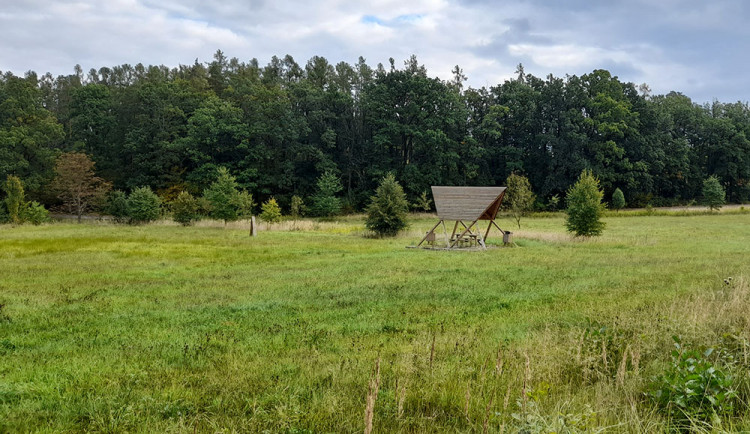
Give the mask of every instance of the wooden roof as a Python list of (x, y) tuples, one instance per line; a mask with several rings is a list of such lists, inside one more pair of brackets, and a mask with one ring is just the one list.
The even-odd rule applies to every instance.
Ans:
[(438, 216), (441, 220), (494, 220), (504, 195), (506, 187), (464, 187), (432, 186), (432, 192)]

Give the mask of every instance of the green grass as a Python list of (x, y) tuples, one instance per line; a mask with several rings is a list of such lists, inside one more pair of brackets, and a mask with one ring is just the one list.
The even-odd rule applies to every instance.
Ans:
[[(205, 227), (86, 225), (55, 224), (38, 227), (0, 227), (0, 432), (51, 431), (198, 431), (347, 432), (364, 430), (365, 400), (376, 359), (381, 358), (381, 384), (375, 407), (375, 431), (448, 431), (587, 430), (604, 427), (617, 431), (666, 430), (669, 423), (643, 395), (649, 381), (669, 359), (671, 335), (680, 334), (685, 345), (722, 347), (728, 334), (747, 344), (750, 327), (738, 307), (750, 306), (745, 278), (750, 270), (750, 214), (717, 215), (609, 217), (602, 238), (580, 241), (565, 235), (562, 217), (526, 218), (515, 232), (517, 247), (474, 252), (448, 252), (404, 248), (417, 242), (434, 221), (423, 215), (406, 235), (393, 239), (364, 239), (361, 219), (348, 219), (307, 231), (270, 231), (250, 239), (246, 230)], [(723, 419), (723, 429), (750, 429), (746, 400), (748, 366), (733, 364), (741, 402), (735, 415)], [(604, 357), (585, 331), (605, 326), (611, 338), (603, 347)], [(637, 349), (640, 365), (631, 359), (617, 376), (624, 348)], [(745, 345), (733, 353), (741, 361)]]

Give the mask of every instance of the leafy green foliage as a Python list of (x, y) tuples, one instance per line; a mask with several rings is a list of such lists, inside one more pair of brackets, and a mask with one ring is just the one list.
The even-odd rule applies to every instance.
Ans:
[(624, 194), (620, 188), (616, 188), (612, 195), (612, 208), (618, 211), (625, 207), (626, 205)]
[(240, 204), (243, 206), (242, 212), (247, 212), (247, 208), (252, 206), (252, 197), (248, 203), (247, 196), (241, 199), (236, 178), (229, 173), (228, 169), (221, 167), (218, 171), (218, 176), (208, 189), (204, 190), (204, 196), (210, 204), (210, 216), (215, 219), (222, 220), (225, 222), (238, 220), (241, 216)]
[(50, 221), (50, 217), (49, 212), (44, 206), (39, 203), (35, 201), (30, 201), (23, 209), (21, 215), (22, 221), (30, 223), (34, 225), (39, 225)]
[(665, 372), (653, 380), (650, 386), (649, 396), (658, 407), (678, 425), (687, 426), (696, 421), (710, 421), (717, 415), (723, 416), (733, 413), (737, 395), (732, 385), (733, 378), (708, 360), (714, 350), (709, 348), (702, 352), (695, 350), (687, 350), (683, 347), (680, 339), (676, 335), (673, 339), (675, 348), (672, 352), (671, 363)]
[(127, 221), (130, 215), (127, 196), (125, 192), (118, 190), (114, 190), (108, 194), (105, 206), (105, 212), (113, 217), (116, 222), (123, 223)]
[(710, 176), (703, 182), (702, 193), (705, 204), (712, 210), (719, 210), (725, 202), (725, 191), (718, 179), (714, 176)]
[(179, 193), (177, 197), (170, 204), (174, 221), (186, 226), (190, 225), (193, 221), (197, 220), (200, 216), (198, 212), (198, 204), (196, 199), (188, 192), (182, 191), (184, 192)]
[(596, 236), (600, 235), (606, 225), (601, 220), (605, 209), (602, 203), (603, 193), (599, 187), (599, 181), (590, 170), (584, 170), (581, 174), (578, 181), (568, 190), (566, 198), (567, 206), (567, 213), (566, 226), (568, 231), (573, 233), (577, 236)]
[(521, 228), (520, 222), (522, 217), (528, 214), (533, 208), (535, 200), (535, 196), (532, 190), (529, 180), (524, 176), (515, 173), (511, 173), (506, 180), (507, 189), (504, 196), (503, 204), (516, 222), (519, 229)]
[(290, 215), (295, 221), (303, 215), (305, 206), (302, 198), (296, 195), (291, 197), (290, 211)]
[(243, 219), (250, 218), (253, 214), (253, 208), (255, 207), (255, 203), (251, 194), (247, 190), (243, 190), (238, 192), (237, 196), (235, 198), (235, 203), (237, 208), (237, 212), (238, 218)]
[(336, 215), (340, 212), (342, 203), (341, 199), (336, 195), (343, 190), (339, 177), (331, 171), (327, 171), (318, 178), (317, 185), (318, 192), (312, 197), (313, 205), (312, 210), (316, 215), (324, 217), (330, 217)]
[(371, 202), (367, 209), (367, 218), (365, 224), (366, 227), (380, 236), (394, 236), (400, 231), (407, 227), (408, 203), (406, 196), (402, 187), (396, 180), (393, 174), (389, 173), (382, 180), (376, 191), (375, 196), (371, 198)]
[(157, 220), (160, 216), (161, 206), (161, 200), (150, 188), (145, 186), (137, 188), (131, 192), (128, 198), (127, 208), (130, 221), (137, 224), (146, 223)]
[(432, 208), (432, 200), (428, 196), (427, 190), (424, 190), (413, 204), (413, 208), (425, 212), (429, 212)]
[(5, 200), (4, 200), (9, 217), (10, 222), (16, 224), (22, 223), (22, 218), (21, 213), (25, 203), (24, 199), (25, 195), (23, 184), (21, 180), (17, 176), (9, 175), (3, 185), (3, 190), (6, 195)]
[(261, 219), (268, 223), (278, 223), (281, 219), (282, 216), (280, 207), (274, 197), (270, 197), (261, 207), (262, 211), (260, 215)]

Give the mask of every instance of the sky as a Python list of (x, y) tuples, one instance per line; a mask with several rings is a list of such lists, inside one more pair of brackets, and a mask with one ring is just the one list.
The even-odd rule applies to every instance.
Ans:
[(585, 74), (595, 69), (606, 69), (623, 81), (649, 85), (654, 95), (678, 90), (699, 103), (714, 101), (731, 102), (750, 100), (750, 24), (750, 0), (533, 0), (501, 1), (479, 0), (325, 0), (313, 1), (291, 0), (4, 0), (0, 12), (0, 71), (70, 74), (77, 63), (85, 70), (124, 64), (162, 64), (171, 67), (196, 62), (210, 62), (217, 49), (244, 62), (256, 57), (263, 66), (275, 55), (282, 58), (289, 53), (302, 67), (312, 56), (323, 56), (332, 64), (343, 61), (354, 64), (360, 55), (373, 67), (394, 58), (399, 66), (414, 53), (431, 75), (449, 80), (454, 65), (460, 65), (471, 87), (494, 86), (515, 75), (517, 65), (522, 63), (526, 72), (539, 77)]

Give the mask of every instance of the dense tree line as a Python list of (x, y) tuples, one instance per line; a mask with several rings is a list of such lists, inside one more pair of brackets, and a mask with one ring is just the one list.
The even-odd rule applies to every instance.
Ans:
[(79, 66), (70, 76), (0, 74), (0, 181), (13, 174), (23, 180), (28, 197), (51, 206), (59, 199), (49, 186), (54, 176), (54, 158), (62, 152), (81, 151), (94, 159), (98, 176), (118, 190), (129, 191), (147, 185), (168, 202), (184, 191), (197, 195), (210, 186), (223, 166), (260, 204), (273, 196), (288, 210), (292, 197), (313, 198), (322, 175), (334, 174), (342, 183), (343, 210), (363, 210), (382, 177), (392, 172), (413, 203), (432, 185), (501, 185), (512, 172), (527, 176), (539, 203), (556, 202), (586, 168), (599, 178), (607, 202), (618, 187), (632, 206), (686, 202), (700, 197), (704, 179), (714, 175), (725, 189), (728, 201), (747, 201), (750, 196), (750, 107), (745, 103), (696, 104), (683, 94), (650, 95), (647, 87), (622, 82), (603, 69), (579, 76), (537, 78), (518, 68), (517, 77), (489, 88), (464, 88), (465, 77), (457, 66), (449, 82), (430, 77), (414, 56), (399, 69), (393, 62), (372, 68), (361, 57), (356, 64), (333, 64), (318, 56), (301, 66), (290, 56), (276, 58), (263, 67), (254, 59), (245, 63), (217, 52), (212, 62), (170, 68), (163, 66), (124, 65), (83, 72)]

